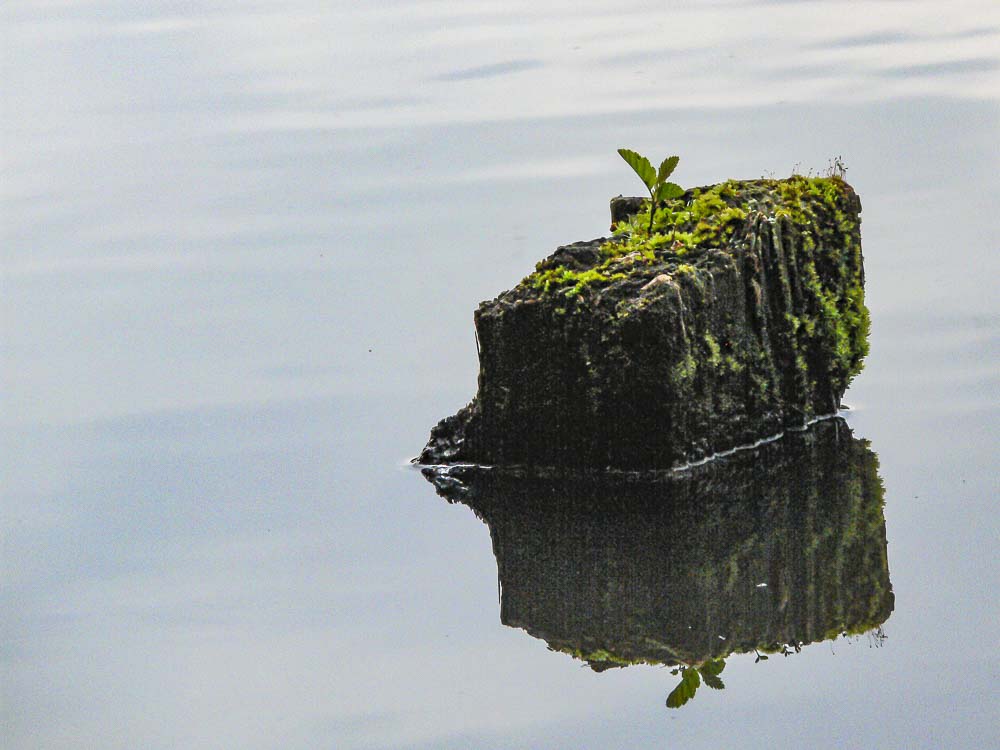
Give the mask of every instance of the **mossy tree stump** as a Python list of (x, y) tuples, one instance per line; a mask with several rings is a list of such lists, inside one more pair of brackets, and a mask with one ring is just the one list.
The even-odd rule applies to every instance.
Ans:
[(653, 232), (647, 232), (649, 204), (634, 198), (611, 201), (617, 236), (560, 247), (516, 287), (479, 306), (475, 316), (480, 363), (478, 395), (466, 408), (437, 425), (419, 460), (423, 463), (470, 463), (578, 468), (664, 469), (757, 440), (835, 412), (852, 377), (860, 371), (867, 351), (868, 313), (864, 303), (864, 275), (860, 236), (860, 199), (842, 179), (793, 177), (787, 180), (734, 181), (687, 191), (682, 197), (656, 208)]

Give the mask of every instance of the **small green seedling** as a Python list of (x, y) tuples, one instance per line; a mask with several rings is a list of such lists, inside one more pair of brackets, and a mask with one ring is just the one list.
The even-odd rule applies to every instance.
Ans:
[(681, 681), (667, 697), (666, 706), (670, 708), (678, 708), (684, 705), (693, 698), (698, 688), (703, 682), (712, 689), (721, 690), (726, 687), (719, 676), (726, 666), (725, 660), (721, 658), (707, 661), (699, 665), (681, 665), (671, 670), (671, 674), (676, 675), (681, 674)]
[(676, 198), (684, 193), (684, 189), (672, 182), (667, 181), (679, 162), (679, 156), (670, 156), (661, 163), (659, 170), (655, 170), (648, 159), (634, 151), (628, 149), (620, 148), (617, 152), (632, 168), (643, 182), (649, 191), (651, 201), (648, 233), (652, 234), (653, 219), (657, 205), (662, 202)]

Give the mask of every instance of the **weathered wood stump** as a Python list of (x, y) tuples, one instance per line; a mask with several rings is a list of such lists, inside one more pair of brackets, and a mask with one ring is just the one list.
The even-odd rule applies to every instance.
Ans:
[(682, 197), (657, 208), (653, 233), (647, 233), (649, 204), (638, 199), (614, 198), (612, 216), (618, 235), (560, 247), (516, 287), (479, 306), (475, 316), (480, 363), (478, 395), (467, 407), (437, 425), (418, 461), (431, 464), (466, 462), (495, 465), (526, 465), (583, 469), (664, 469), (748, 443), (836, 412), (850, 379), (860, 371), (867, 351), (868, 313), (864, 303), (864, 275), (860, 236), (860, 201), (852, 188), (839, 178), (793, 178), (786, 180), (733, 181), (688, 191)]

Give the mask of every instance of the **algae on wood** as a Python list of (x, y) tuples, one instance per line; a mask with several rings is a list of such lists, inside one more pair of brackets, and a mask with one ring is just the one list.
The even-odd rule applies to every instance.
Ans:
[(692, 190), (656, 209), (649, 233), (649, 203), (626, 198), (613, 202), (618, 236), (560, 247), (515, 288), (481, 304), (475, 315), (480, 362), (478, 394), (470, 405), (435, 427), (420, 462), (638, 469), (663, 469), (775, 434), (837, 410), (848, 383), (860, 370), (867, 350), (868, 326), (860, 236), (860, 201), (852, 188), (839, 178), (735, 181)]

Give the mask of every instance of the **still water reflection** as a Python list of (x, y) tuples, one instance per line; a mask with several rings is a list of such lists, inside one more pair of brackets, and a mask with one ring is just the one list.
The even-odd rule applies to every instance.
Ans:
[[(1000, 4), (993, 0), (898, 0), (860, 4), (758, 0), (603, 0), (351, 1), (6, 0), (0, 4), (0, 337), (0, 746), (5, 750), (150, 749), (569, 750), (618, 748), (893, 750), (1000, 747), (1000, 662), (993, 653), (1000, 619), (996, 456), (1000, 442), (1000, 328), (996, 289), (1000, 263), (995, 204), (1000, 188)], [(496, 621), (496, 568), (485, 524), (400, 466), (426, 439), (428, 425), (465, 404), (478, 375), (470, 311), (517, 281), (557, 245), (607, 232), (607, 198), (638, 186), (614, 149), (680, 153), (685, 186), (821, 167), (841, 153), (862, 200), (867, 296), (873, 319), (871, 356), (847, 395), (851, 430), (878, 448), (896, 604), (885, 649), (829, 641), (754, 665), (754, 653), (727, 657), (722, 693), (705, 688), (680, 712), (662, 707), (677, 679), (665, 668), (592, 669)], [(692, 550), (694, 542), (675, 533), (670, 548)]]
[(467, 467), (423, 470), (443, 498), (468, 505), (489, 527), (500, 580), (500, 621), (545, 641), (550, 648), (586, 662), (595, 672), (637, 664), (668, 665), (681, 681), (667, 698), (668, 707), (686, 704), (701, 684), (720, 690), (726, 658), (736, 654), (753, 654), (758, 662), (774, 654), (793, 655), (809, 644), (864, 634), (879, 646), (886, 639), (882, 626), (894, 609), (888, 564), (883, 490), (876, 453), (838, 417), (752, 451), (746, 451), (685, 471), (646, 479), (630, 475), (543, 477)]

